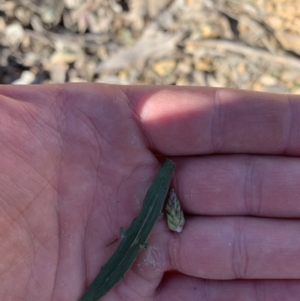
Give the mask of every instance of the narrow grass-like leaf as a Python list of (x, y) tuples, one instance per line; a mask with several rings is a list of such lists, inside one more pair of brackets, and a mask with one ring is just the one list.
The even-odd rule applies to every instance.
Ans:
[(129, 270), (141, 250), (146, 246), (147, 240), (156, 222), (161, 216), (164, 201), (168, 192), (170, 184), (175, 168), (175, 164), (171, 160), (166, 159), (155, 178), (148, 191), (145, 197), (142, 210), (138, 217), (133, 220), (130, 226), (126, 231), (121, 228), (121, 241), (117, 249), (108, 261), (102, 268), (83, 296), (81, 297), (79, 301), (95, 301), (102, 297), (120, 281), (124, 278), (125, 273)]

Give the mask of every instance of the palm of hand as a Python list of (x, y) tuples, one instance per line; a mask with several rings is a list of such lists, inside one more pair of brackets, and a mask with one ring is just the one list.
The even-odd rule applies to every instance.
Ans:
[[(151, 167), (156, 160), (146, 148), (142, 134), (131, 114), (125, 98), (121, 93), (116, 93), (115, 98), (109, 95), (110, 101), (105, 100), (106, 89), (100, 98), (95, 91), (90, 91), (90, 101), (81, 101), (85, 96), (78, 91), (69, 91), (59, 100), (40, 105), (25, 102), (14, 111), (19, 118), (14, 125), (9, 125), (2, 134), (1, 160), (2, 180), (2, 192), (1, 209), (6, 213), (2, 221), (1, 250), (1, 282), (6, 288), (6, 295), (25, 300), (43, 297), (43, 300), (76, 300), (98, 271), (100, 267), (112, 253), (113, 246), (106, 248), (105, 243), (119, 236), (119, 228), (123, 226), (127, 227), (140, 210), (143, 196), (149, 184), (149, 175), (156, 172)], [(135, 289), (130, 280), (126, 285), (129, 300)], [(7, 249), (11, 249), (15, 251), (7, 253)], [(18, 289), (13, 288), (18, 282)]]

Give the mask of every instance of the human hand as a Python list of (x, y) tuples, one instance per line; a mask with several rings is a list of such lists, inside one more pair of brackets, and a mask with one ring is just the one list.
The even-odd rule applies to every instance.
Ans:
[(300, 107), (299, 96), (276, 95), (233, 90), (201, 88), (149, 87), (110, 86), (95, 84), (69, 84), (57, 86), (2, 86), (0, 92), (0, 162), (1, 176), (0, 221), (1, 225), (0, 248), (0, 300), (78, 300), (112, 253), (118, 243), (105, 247), (106, 243), (118, 237), (120, 227), (127, 227), (141, 209), (143, 197), (159, 166), (158, 157), (170, 157), (177, 165), (174, 186), (185, 212), (186, 224), (181, 234), (170, 232), (164, 219), (158, 222), (149, 240), (149, 247), (142, 252), (124, 280), (105, 296), (102, 300), (225, 300), (296, 300), (300, 295), (299, 230), (299, 164), (300, 144), (298, 140)]

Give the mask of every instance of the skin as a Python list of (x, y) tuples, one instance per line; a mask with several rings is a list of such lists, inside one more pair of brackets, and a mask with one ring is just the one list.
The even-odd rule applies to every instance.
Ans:
[(102, 300), (152, 300), (257, 301), (296, 300), (300, 294), (300, 199), (300, 138), (300, 96), (260, 93), (223, 89), (197, 88), (112, 86), (97, 84), (66, 84), (42, 86), (0, 86), (0, 300), (61, 301), (78, 300), (119, 243), (105, 245), (118, 237), (120, 226), (127, 228), (140, 211), (145, 194), (164, 157), (172, 159), (177, 165), (173, 185), (184, 209), (186, 222), (181, 234), (169, 231), (165, 219), (160, 219), (149, 239), (149, 247), (143, 250), (123, 281), (105, 296)]

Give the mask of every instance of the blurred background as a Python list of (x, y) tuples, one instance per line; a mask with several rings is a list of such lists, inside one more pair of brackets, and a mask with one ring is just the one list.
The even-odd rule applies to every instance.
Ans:
[(262, 91), (300, 94), (300, 4), (298, 0), (130, 0), (0, 0), (0, 84), (26, 84), (80, 82), (101, 82), (119, 84), (147, 84), (228, 87)]

